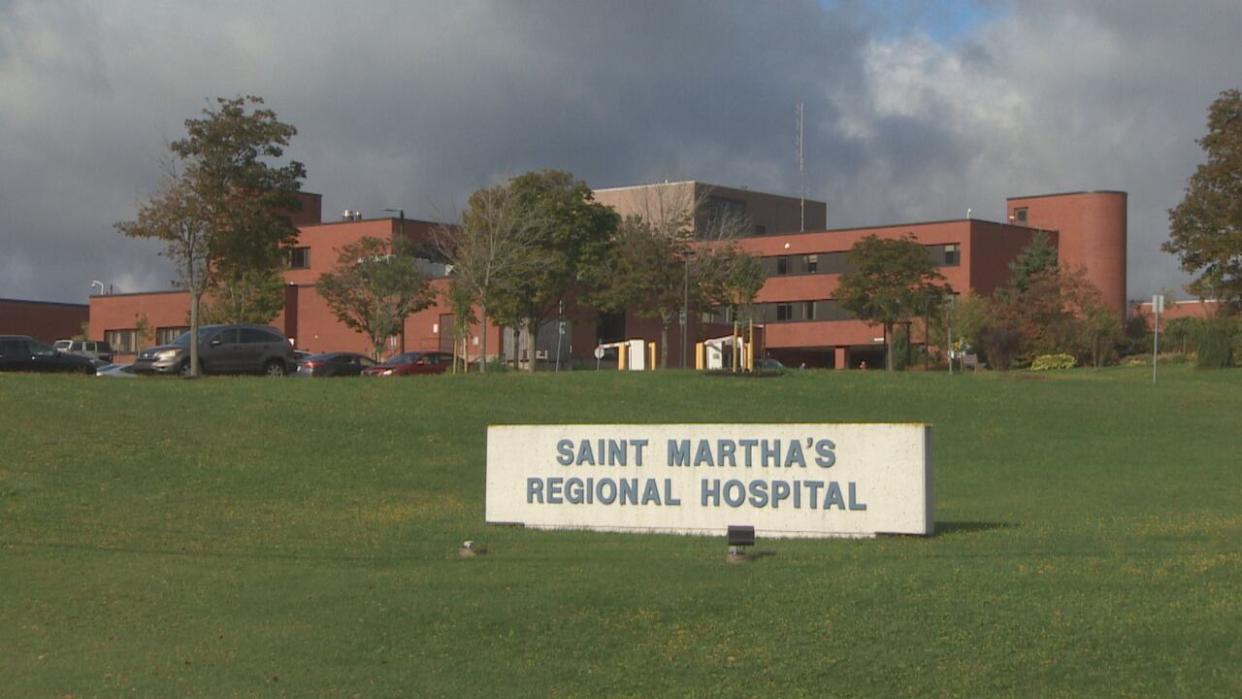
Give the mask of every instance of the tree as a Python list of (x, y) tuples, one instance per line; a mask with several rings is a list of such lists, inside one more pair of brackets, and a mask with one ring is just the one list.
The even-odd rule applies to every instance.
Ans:
[(841, 275), (835, 299), (861, 320), (884, 325), (887, 369), (893, 370), (891, 346), (892, 329), (895, 323), (908, 321), (928, 307), (928, 296), (950, 294), (950, 289), (926, 250), (911, 236), (898, 239), (883, 239), (871, 234), (856, 243), (847, 254), (852, 270)]
[(198, 346), (199, 309), (202, 298), (212, 279), (214, 268), (215, 253), (213, 246), (215, 239), (211, 219), (203, 202), (197, 195), (192, 182), (170, 162), (166, 164), (163, 181), (159, 191), (150, 201), (140, 207), (136, 220), (116, 223), (115, 227), (127, 237), (156, 239), (165, 242), (164, 255), (174, 262), (179, 274), (178, 285), (190, 294), (190, 376), (197, 376), (199, 372)]
[[(498, 300), (496, 315), (520, 330), (531, 350), (539, 328), (568, 298), (589, 293), (604, 283), (604, 273), (620, 218), (614, 210), (595, 201), (587, 185), (566, 172), (547, 170), (523, 174), (508, 182), (509, 195), (515, 198), (520, 227), (532, 233), (527, 249), (530, 265), (524, 274), (515, 277)], [(533, 351), (527, 369), (533, 371), (535, 366)]]
[(1161, 249), (1177, 256), (1183, 270), (1197, 276), (1187, 288), (1198, 295), (1218, 298), (1222, 308), (1238, 309), (1242, 304), (1242, 94), (1235, 88), (1221, 93), (1208, 110), (1208, 133), (1198, 141), (1208, 159), (1191, 175), (1183, 201), (1169, 211), (1170, 236)]
[(750, 306), (767, 279), (759, 258), (742, 250), (734, 243), (700, 248), (695, 258), (695, 266), (705, 303), (729, 309), (733, 318), (739, 318)]
[(387, 339), (399, 333), (408, 316), (431, 305), (434, 299), (426, 276), (420, 269), (407, 241), (400, 239), (388, 240), (372, 237), (365, 237), (341, 248), (335, 270), (320, 275), (316, 288), (339, 320), (350, 328), (367, 335), (371, 342), (375, 359), (379, 359)]
[[(453, 327), (454, 351), (454, 362), (453, 371), (456, 372), (458, 356), (457, 348), (460, 348), (460, 356), (463, 372), (468, 372), (469, 366), (469, 350), (470, 326), (478, 322), (474, 310), (474, 296), (468, 286), (459, 279), (453, 278), (444, 293), (445, 299), (453, 314), (455, 322)], [(486, 357), (482, 355), (480, 365), (485, 372)], [(487, 333), (484, 328), (484, 341)]]
[(1011, 273), (1011, 287), (1019, 293), (1027, 292), (1031, 278), (1057, 269), (1057, 249), (1051, 243), (1047, 235), (1042, 231), (1036, 231), (1031, 241), (1009, 265)]
[(478, 190), (472, 194), (459, 226), (442, 226), (435, 229), (434, 235), (437, 248), (451, 264), (452, 304), (457, 328), (465, 331), (471, 321), (470, 304), (478, 304), (481, 333), (481, 370), (486, 372), (488, 355), (487, 326), (489, 315), (499, 303), (502, 294), (517, 287), (520, 280), (535, 267), (537, 259), (533, 249), (539, 232), (535, 221), (520, 210), (517, 198), (508, 186), (495, 186)]
[(232, 279), (215, 284), (210, 288), (201, 312), (202, 321), (209, 324), (246, 323), (265, 324), (281, 312), (284, 306), (284, 277), (280, 270), (273, 269), (253, 269), (243, 271)]
[[(287, 214), (300, 206), (296, 196), (306, 169), (296, 160), (278, 168), (267, 161), (280, 157), (297, 129), (279, 121), (271, 110), (256, 108), (264, 104), (260, 97), (248, 96), (231, 99), (217, 99), (217, 110), (204, 109), (202, 118), (185, 120), (187, 137), (169, 144), (171, 159), (165, 163), (162, 181), (157, 193), (140, 208), (136, 220), (117, 223), (115, 228), (128, 237), (161, 239), (165, 244), (165, 255), (174, 261), (179, 273), (178, 284), (190, 293), (190, 375), (198, 375), (198, 331), (201, 302), (211, 289), (224, 299), (238, 286), (253, 287), (279, 269), (282, 263), (281, 246), (292, 242), (297, 234)], [(272, 295), (270, 284), (258, 288), (267, 289), (268, 309)], [(263, 318), (268, 321), (280, 308)]]
[(297, 195), (307, 171), (298, 160), (279, 166), (269, 162), (282, 156), (297, 128), (280, 121), (273, 110), (262, 108), (263, 99), (254, 95), (230, 99), (218, 98), (216, 110), (204, 109), (202, 118), (185, 120), (186, 137), (170, 144), (170, 150), (183, 163), (185, 183), (210, 224), (212, 283), (210, 296), (216, 305), (215, 318), (229, 322), (268, 322), (283, 306), (282, 284), (272, 282), (284, 265), (283, 247), (295, 242), (297, 232), (288, 215), (300, 207)]
[(1192, 317), (1180, 317), (1167, 322), (1161, 330), (1161, 336), (1170, 346), (1177, 347), (1177, 351), (1182, 354), (1187, 354), (1195, 348), (1195, 340), (1199, 337), (1204, 324), (1201, 319)]
[(602, 309), (612, 311), (629, 311), (640, 317), (657, 319), (661, 322), (660, 367), (666, 369), (669, 351), (669, 329), (685, 303), (684, 295), (693, 291), (696, 305), (700, 286), (689, 287), (685, 278), (689, 246), (684, 238), (667, 236), (639, 216), (629, 216), (620, 224), (607, 270), (608, 284), (593, 296), (594, 303)]

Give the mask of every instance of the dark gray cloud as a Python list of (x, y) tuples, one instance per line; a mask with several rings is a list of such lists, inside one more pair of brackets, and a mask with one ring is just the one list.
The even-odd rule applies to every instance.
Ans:
[(912, 23), (900, 21), (905, 3), (550, 2), (370, 3), (272, 2), (152, 3), (141, 0), (78, 2), (0, 2), (0, 295), (81, 302), (97, 278), (124, 292), (167, 287), (172, 275), (148, 244), (123, 239), (112, 230), (155, 185), (164, 144), (213, 97), (255, 93), (301, 130), (290, 153), (309, 167), (308, 189), (325, 194), (325, 212), (403, 207), (411, 217), (446, 217), (474, 188), (529, 169), (567, 168), (597, 187), (689, 177), (796, 194), (794, 104), (806, 102), (807, 192), (828, 201), (831, 226), (962, 216), (967, 206), (983, 217), (1000, 218), (1005, 195), (1096, 188), (1129, 190), (1132, 295), (1181, 283), (1174, 261), (1157, 250), (1168, 229), (1164, 210), (1175, 204), (1196, 162), (1206, 107), (1218, 91), (1236, 85), (1242, 64), (1232, 46), (1242, 26), (1235, 0), (1171, 3), (983, 2), (981, 11), (939, 22), (918, 2)]

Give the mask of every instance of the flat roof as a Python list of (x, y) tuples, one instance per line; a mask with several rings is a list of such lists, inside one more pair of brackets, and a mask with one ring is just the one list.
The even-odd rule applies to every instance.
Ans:
[(952, 219), (925, 221), (843, 228), (797, 231), (773, 234), (740, 236), (745, 239), (766, 238), (773, 239), (790, 236), (831, 233), (846, 233), (859, 231), (902, 228), (910, 228), (922, 226), (959, 223), (981, 223), (1019, 230), (1028, 231), (1042, 231), (1051, 232), (1056, 229), (1046, 229), (1029, 226), (994, 221), (978, 218), (957, 218)]
[[(795, 200), (800, 198), (795, 195), (780, 194), (751, 188), (744, 186), (737, 186), (718, 184), (693, 179), (689, 180), (671, 181), (611, 187), (593, 188), (592, 192), (611, 192), (647, 188), (690, 184), (695, 185), (701, 185), (708, 188), (715, 188)], [(808, 202), (827, 205), (824, 201), (808, 198), (803, 198)]]
[(353, 220), (341, 220), (323, 221), (316, 223), (310, 223), (297, 226), (299, 229), (305, 228), (363, 223), (386, 221), (403, 221), (413, 223), (419, 223), (433, 225), (443, 225), (450, 226), (455, 224), (413, 218), (408, 216), (403, 219), (395, 216), (390, 217), (378, 217)]
[(5, 302), (25, 304), (34, 304), (43, 305), (62, 306), (80, 308), (89, 308), (88, 304), (34, 300), (19, 299), (11, 298), (0, 298), (0, 302)]
[(1029, 199), (1090, 194), (1118, 194), (1128, 197), (1128, 192), (1120, 190), (1085, 190), (1081, 191), (1074, 191), (1051, 193), (1023, 196), (1015, 196), (1007, 197), (1006, 201), (1021, 199)]

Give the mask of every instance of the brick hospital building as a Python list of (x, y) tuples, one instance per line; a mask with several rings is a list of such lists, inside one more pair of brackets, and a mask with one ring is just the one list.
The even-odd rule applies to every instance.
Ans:
[[(1118, 316), (1125, 316), (1127, 196), (1123, 191), (1090, 191), (1008, 198), (1006, 222), (962, 219), (843, 229), (826, 229), (825, 203), (697, 182), (678, 182), (596, 190), (597, 200), (625, 214), (639, 214), (653, 200), (694, 200), (700, 207), (696, 228), (723, 211), (741, 216), (749, 223), (738, 239), (741, 248), (760, 257), (768, 278), (757, 298), (757, 321), (763, 325), (764, 352), (789, 364), (844, 368), (877, 358), (883, 341), (881, 328), (853, 319), (833, 298), (851, 246), (863, 237), (899, 238), (911, 235), (925, 246), (956, 293), (988, 293), (1009, 282), (1009, 264), (1040, 230), (1055, 244), (1061, 265), (1083, 269)], [(369, 340), (338, 322), (316, 289), (316, 279), (335, 265), (339, 248), (363, 237), (429, 239), (434, 222), (388, 217), (365, 219), (355, 214), (324, 223), (320, 195), (302, 194), (303, 209), (293, 218), (299, 233), (285, 276), (285, 310), (272, 322), (301, 348), (313, 352), (337, 350), (370, 353)], [(90, 297), (90, 337), (107, 340), (120, 352), (136, 352), (142, 344), (166, 342), (187, 328), (189, 300), (185, 291), (158, 291)], [(598, 316), (570, 309), (565, 318), (566, 335), (558, 336), (556, 322), (546, 324), (536, 346), (537, 359), (551, 361), (557, 342), (564, 361), (593, 362), (592, 351), (600, 343), (640, 337), (654, 342), (660, 336), (658, 323), (624, 314)], [(390, 339), (389, 350), (451, 350), (453, 317), (442, 296), (435, 305), (407, 318), (403, 335)], [(708, 314), (690, 321), (688, 344), (721, 333)], [(513, 342), (489, 324), (488, 355), (513, 358)], [(681, 366), (681, 338), (676, 325), (670, 333), (670, 366)], [(472, 333), (471, 358), (476, 360), (480, 345), (477, 327)], [(448, 284), (441, 273), (431, 284), (441, 290)], [(148, 328), (148, 338), (137, 338), (138, 327)]]

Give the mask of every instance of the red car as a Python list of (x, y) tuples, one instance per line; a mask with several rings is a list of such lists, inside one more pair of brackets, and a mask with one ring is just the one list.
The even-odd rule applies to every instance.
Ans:
[(408, 352), (393, 357), (381, 364), (365, 368), (361, 374), (365, 376), (390, 376), (432, 374), (439, 374), (444, 373), (452, 366), (453, 354), (444, 352)]

